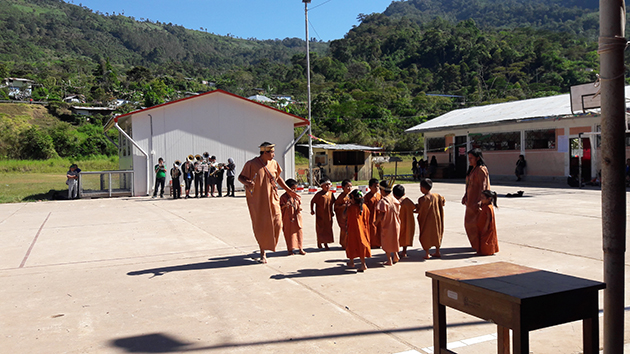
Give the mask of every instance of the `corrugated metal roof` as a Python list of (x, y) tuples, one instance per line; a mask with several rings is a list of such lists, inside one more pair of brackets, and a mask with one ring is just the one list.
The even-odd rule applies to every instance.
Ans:
[[(496, 104), (466, 108), (452, 111), (406, 130), (407, 133), (415, 133), (434, 130), (440, 130), (450, 128), (459, 128), (469, 126), (497, 123), (527, 119), (535, 119), (556, 118), (568, 116), (574, 116), (571, 110), (570, 93), (561, 95), (530, 99)], [(630, 86), (625, 86), (625, 97), (630, 96)]]
[(152, 110), (157, 108), (192, 99), (197, 99), (204, 96), (212, 94), (223, 94), (235, 97), (247, 102), (255, 104), (265, 108), (270, 109), (289, 116), (294, 119), (294, 127), (307, 126), (309, 123), (307, 119), (289, 113), (263, 104), (229, 92), (217, 89), (193, 96), (191, 96), (150, 107), (138, 110), (121, 115), (112, 117), (104, 126), (105, 131), (112, 128), (117, 120), (135, 114)]
[[(313, 148), (319, 149), (330, 150), (335, 150), (358, 151), (373, 151), (382, 150), (382, 148), (365, 146), (354, 144), (336, 144), (332, 145), (328, 144), (313, 144)], [(308, 144), (298, 144), (297, 146), (308, 147)]]

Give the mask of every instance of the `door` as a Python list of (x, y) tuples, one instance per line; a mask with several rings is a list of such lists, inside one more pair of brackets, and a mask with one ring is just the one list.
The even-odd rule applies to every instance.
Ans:
[(590, 139), (577, 137), (578, 138), (570, 138), (569, 142), (570, 146), (570, 175), (580, 178), (583, 183), (591, 180), (591, 150)]
[(466, 178), (467, 168), (467, 136), (456, 136), (455, 139), (455, 166), (456, 170), (455, 174), (455, 178)]

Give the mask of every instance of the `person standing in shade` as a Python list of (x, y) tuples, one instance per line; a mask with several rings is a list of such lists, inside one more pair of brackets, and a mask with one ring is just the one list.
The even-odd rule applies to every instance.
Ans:
[(235, 172), (236, 166), (233, 159), (232, 158), (228, 158), (228, 163), (225, 167), (226, 174), (227, 180), (226, 178), (227, 190), (226, 196), (228, 196), (235, 197), (234, 193), (235, 193), (234, 183), (235, 177)]
[(164, 165), (164, 161), (162, 157), (159, 157), (157, 166), (155, 164), (154, 170), (156, 174), (156, 178), (155, 182), (154, 191), (152, 198), (157, 198), (158, 187), (160, 190), (160, 198), (163, 198), (165, 184), (166, 170)]
[(69, 169), (67, 173), (67, 179), (66, 183), (68, 186), (68, 199), (76, 199), (78, 195), (78, 182), (79, 174), (80, 170), (78, 168), (76, 164), (72, 164)]
[(462, 199), (462, 204), (466, 206), (464, 225), (471, 247), (478, 251), (478, 235), (477, 224), (478, 216), (480, 211), (479, 207), (482, 191), (490, 189), (489, 173), (484, 160), (482, 152), (479, 148), (469, 150), (468, 155), (469, 167), (466, 178), (466, 192)]
[(185, 199), (188, 199), (189, 197), (191, 187), (194, 176), (194, 168), (192, 162), (189, 155), (189, 157), (182, 166), (181, 171), (182, 169), (182, 174), (185, 184)]
[(525, 170), (527, 163), (524, 157), (525, 156), (521, 154), (518, 159), (516, 163), (515, 174), (517, 178), (516, 182), (517, 181), (521, 181), (524, 174), (524, 170)]
[(180, 168), (181, 162), (178, 160), (176, 160), (173, 165), (173, 166), (170, 171), (171, 179), (171, 186), (173, 194), (173, 199), (177, 199), (181, 198), (181, 184), (180, 180), (181, 172)]
[(275, 251), (282, 227), (282, 218), (277, 183), (293, 198), (300, 200), (300, 196), (296, 192), (289, 188), (281, 177), (282, 169), (274, 159), (275, 155), (275, 144), (265, 142), (260, 145), (260, 155), (246, 162), (238, 178), (244, 186), (254, 235), (258, 243), (261, 255), (260, 262), (267, 263), (266, 250)]

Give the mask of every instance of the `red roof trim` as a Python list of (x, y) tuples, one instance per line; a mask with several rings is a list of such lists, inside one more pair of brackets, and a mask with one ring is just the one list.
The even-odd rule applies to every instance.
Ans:
[(139, 113), (152, 110), (157, 108), (187, 100), (194, 99), (203, 96), (219, 92), (227, 95), (232, 96), (245, 101), (259, 105), (268, 109), (271, 109), (289, 116), (295, 119), (301, 120), (302, 122), (294, 123), (294, 127), (298, 127), (305, 126), (309, 125), (309, 121), (306, 119), (286, 112), (263, 104), (229, 92), (219, 89), (203, 93), (198, 95), (187, 97), (173, 101), (168, 102), (154, 106), (143, 109), (138, 110), (121, 115), (117, 116), (117, 118), (121, 118), (133, 115)]

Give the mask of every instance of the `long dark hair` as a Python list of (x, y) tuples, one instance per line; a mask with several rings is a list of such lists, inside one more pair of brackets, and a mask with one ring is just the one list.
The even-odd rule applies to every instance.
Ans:
[(363, 212), (363, 208), (364, 200), (363, 195), (361, 191), (357, 189), (354, 189), (350, 194), (350, 195), (357, 205), (359, 205), (360, 213), (361, 216)]
[(487, 197), (491, 200), (492, 206), (493, 204), (495, 208), (498, 208), (497, 203), (497, 193), (493, 191), (489, 190), (486, 190), (482, 191), (482, 195), (483, 195)]
[[(485, 160), (483, 158), (482, 150), (478, 148), (475, 148), (470, 150), (467, 154), (473, 155), (474, 157), (478, 158), (477, 165), (478, 166), (486, 166)], [(469, 166), (468, 170), (466, 175), (468, 176), (470, 174), (474, 167), (473, 166)]]

